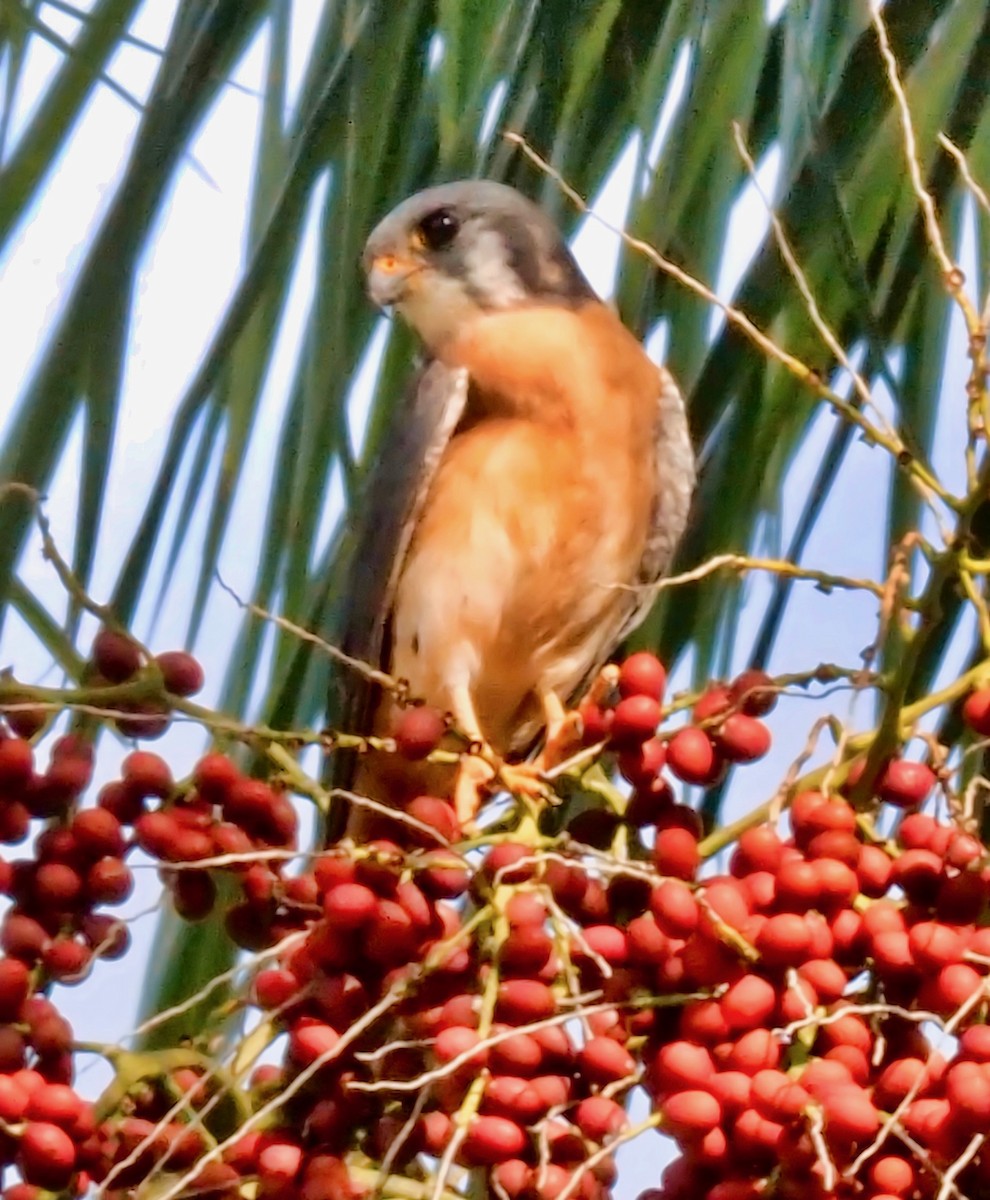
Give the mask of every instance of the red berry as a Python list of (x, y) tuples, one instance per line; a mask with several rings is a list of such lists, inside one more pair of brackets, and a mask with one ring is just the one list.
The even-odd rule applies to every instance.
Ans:
[(974, 968), (964, 963), (954, 963), (941, 969), (935, 978), (929, 981), (928, 986), (923, 994), (925, 999), (930, 1001), (930, 1007), (941, 1014), (951, 1015), (978, 992), (984, 981)]
[(620, 667), (618, 679), (618, 687), (621, 697), (626, 698), (638, 695), (647, 696), (657, 701), (662, 700), (666, 684), (666, 670), (657, 657), (648, 652), (638, 652), (627, 658)]
[(767, 825), (761, 825), (744, 832), (740, 837), (732, 857), (731, 869), (733, 874), (738, 876), (760, 871), (774, 872), (780, 865), (783, 855), (783, 843), (774, 829)]
[(984, 1024), (968, 1026), (960, 1035), (960, 1048), (961, 1056), (985, 1063), (990, 1062), (990, 1026)]
[(654, 865), (660, 874), (687, 880), (693, 879), (700, 862), (697, 838), (683, 828), (671, 828), (662, 831), (658, 830), (653, 852)]
[(24, 698), (13, 695), (8, 695), (7, 702), (16, 707), (6, 708), (3, 714), (13, 734), (22, 739), (30, 739), (46, 726), (50, 714), (41, 708), (27, 704)]
[(733, 699), (729, 688), (723, 684), (713, 682), (701, 695), (692, 710), (692, 718), (695, 723), (700, 724), (704, 723), (713, 724), (715, 719), (731, 709), (733, 704)]
[(687, 726), (674, 734), (667, 746), (667, 764), (672, 772), (685, 783), (707, 786), (714, 782), (721, 772), (722, 764), (708, 735), (702, 730), (693, 726)]
[(906, 849), (931, 849), (939, 831), (939, 826), (935, 819), (928, 814), (912, 813), (902, 819), (897, 832), (897, 839), (902, 847)]
[(672, 1094), (662, 1103), (663, 1127), (676, 1137), (691, 1140), (698, 1138), (717, 1126), (722, 1119), (721, 1106), (710, 1092), (699, 1090), (689, 1090)]
[(967, 1134), (985, 1130), (990, 1120), (990, 1072), (985, 1064), (972, 1062), (959, 1062), (950, 1067), (945, 1076), (945, 1094), (952, 1108), (953, 1118)]
[(298, 1024), (290, 1031), (288, 1053), (292, 1061), (300, 1067), (308, 1067), (318, 1060), (326, 1057), (327, 1061), (331, 1061), (334, 1049), (339, 1041), (339, 1035), (330, 1025), (314, 1020), (308, 1020)]
[(469, 1053), (480, 1043), (481, 1038), (477, 1030), (468, 1026), (449, 1025), (439, 1032), (434, 1043), (433, 1050), (439, 1062), (448, 1063), (467, 1054), (466, 1065), (470, 1065), (473, 1069), (483, 1066), (487, 1058), (487, 1051), (480, 1051), (475, 1055)]
[(529, 1142), (528, 1136), (518, 1124), (504, 1117), (487, 1115), (474, 1118), (463, 1144), (463, 1152), (467, 1160), (476, 1165), (492, 1165), (516, 1158), (525, 1150)]
[(93, 662), (98, 672), (110, 683), (121, 683), (131, 678), (141, 668), (141, 653), (139, 647), (127, 634), (103, 627), (97, 634), (93, 643), (91, 654)]
[(782, 1123), (786, 1123), (799, 1116), (811, 1099), (810, 1095), (801, 1084), (793, 1082), (785, 1072), (773, 1069), (756, 1072), (752, 1079), (751, 1092), (753, 1106), (767, 1119)]
[(544, 1019), (552, 1015), (556, 1010), (556, 1002), (553, 992), (547, 984), (535, 979), (509, 979), (499, 984), (496, 1012), (497, 1018), (511, 1024), (526, 1024)]
[(726, 1061), (729, 1068), (753, 1075), (761, 1069), (774, 1068), (778, 1065), (781, 1054), (781, 1046), (770, 1029), (754, 1029), (742, 1035), (732, 1048)]
[(410, 761), (422, 760), (437, 748), (446, 731), (446, 723), (442, 714), (437, 709), (425, 705), (407, 708), (400, 713), (393, 729), (393, 735), (398, 753)]
[(30, 1098), (30, 1093), (16, 1078), (8, 1074), (0, 1074), (0, 1119), (8, 1123), (15, 1123), (23, 1120)]
[(909, 930), (908, 939), (912, 955), (916, 964), (924, 970), (938, 970), (952, 963), (961, 961), (966, 950), (966, 941), (957, 930), (934, 921), (924, 921), (916, 924)]
[(14, 790), (24, 786), (30, 780), (33, 770), (33, 750), (29, 741), (19, 737), (5, 737), (0, 734), (0, 788), (9, 788)]
[(328, 920), (335, 928), (346, 931), (355, 930), (369, 923), (378, 911), (378, 898), (369, 887), (358, 883), (344, 883), (332, 889), (325, 894), (323, 903), (324, 913)]
[(510, 927), (515, 928), (534, 925), (543, 926), (547, 916), (546, 905), (541, 896), (534, 892), (517, 891), (509, 899), (505, 907), (505, 915)]
[(660, 1093), (699, 1087), (707, 1087), (716, 1073), (711, 1054), (702, 1046), (686, 1041), (673, 1041), (660, 1046), (653, 1060), (651, 1074)]
[(142, 797), (156, 797), (164, 799), (170, 795), (174, 786), (171, 770), (165, 760), (155, 753), (146, 751), (134, 751), (125, 758), (122, 764), (122, 777), (131, 790)]
[(606, 741), (609, 737), (613, 720), (613, 710), (609, 708), (603, 708), (587, 699), (583, 699), (579, 705), (578, 710), (581, 719), (582, 741), (585, 745), (594, 745)]
[(69, 909), (77, 902), (83, 891), (83, 882), (79, 874), (71, 867), (64, 863), (56, 862), (39, 863), (34, 875), (33, 890), (35, 903), (41, 908), (48, 910), (65, 911)]
[(155, 739), (161, 737), (168, 729), (171, 719), (171, 714), (156, 701), (144, 703), (137, 703), (125, 706), (129, 715), (117, 718), (115, 723), (121, 735), (135, 739)]
[(970, 693), (965, 702), (962, 711), (963, 719), (970, 728), (981, 737), (990, 737), (990, 687), (982, 687)]
[(84, 917), (82, 923), (82, 934), (95, 953), (101, 958), (114, 959), (120, 958), (127, 950), (130, 944), (130, 935), (126, 925), (108, 914), (93, 913)]
[(423, 795), (414, 797), (406, 807), (407, 814), (435, 831), (438, 837), (406, 827), (405, 831), (412, 841), (427, 848), (434, 847), (443, 842), (453, 843), (459, 840), (461, 835), (460, 825), (453, 806), (441, 799), (433, 796)]
[(777, 875), (777, 903), (779, 907), (801, 914), (814, 907), (818, 901), (820, 891), (819, 876), (815, 865), (800, 858), (783, 861)]
[(731, 984), (720, 1000), (720, 1006), (729, 1029), (734, 1033), (759, 1027), (769, 1021), (777, 1005), (777, 993), (772, 984), (756, 974), (746, 974)]
[(299, 996), (302, 988), (300, 981), (293, 972), (284, 968), (269, 968), (261, 972), (254, 978), (252, 991), (253, 1002), (260, 1007), (268, 1009), (280, 1008)]
[(741, 712), (730, 714), (717, 730), (716, 740), (719, 752), (726, 760), (736, 763), (746, 763), (755, 761), (767, 755), (771, 745), (771, 735), (766, 725), (757, 718)]
[(900, 759), (894, 759), (886, 766), (877, 783), (877, 793), (881, 800), (901, 808), (916, 808), (926, 799), (937, 781), (934, 771), (926, 764)]
[(641, 745), (654, 736), (662, 715), (662, 711), (659, 702), (650, 696), (639, 694), (634, 694), (620, 701), (615, 709), (611, 729), (611, 740), (613, 745), (622, 749), (631, 749)]
[(733, 702), (738, 705), (743, 713), (756, 717), (763, 717), (775, 707), (777, 700), (777, 689), (771, 677), (765, 672), (755, 667), (740, 673), (732, 683), (730, 690)]
[(858, 861), (855, 868), (860, 892), (869, 898), (879, 898), (886, 894), (892, 880), (894, 868), (892, 859), (880, 846), (866, 844), (860, 846)]
[(125, 844), (120, 821), (116, 815), (106, 807), (97, 807), (83, 810), (75, 814), (70, 827), (73, 838), (80, 852), (94, 859), (98, 859), (104, 856), (120, 857), (124, 852)]
[(666, 760), (666, 745), (660, 738), (654, 736), (633, 749), (626, 749), (621, 751), (618, 758), (619, 769), (624, 778), (636, 788), (647, 789), (654, 783)]
[(917, 1179), (915, 1169), (906, 1159), (895, 1155), (887, 1155), (873, 1159), (868, 1172), (869, 1182), (876, 1193), (891, 1196), (908, 1196), (914, 1191)]
[(19, 957), (0, 958), (0, 1021), (10, 1021), (15, 1019), (28, 995), (31, 987), (30, 972), (26, 963)]
[(817, 907), (824, 909), (848, 904), (858, 892), (858, 882), (855, 872), (845, 863), (833, 858), (818, 858), (811, 864), (817, 881), (818, 903)]
[(534, 853), (531, 847), (518, 843), (505, 842), (492, 847), (481, 864), (480, 872), (489, 882), (508, 883), (521, 883), (531, 878), (535, 870)]
[(598, 955), (613, 967), (623, 965), (628, 961), (629, 955), (628, 940), (624, 930), (609, 924), (587, 926), (583, 932), (583, 940), (591, 952)]
[(56, 1125), (45, 1122), (31, 1122), (26, 1125), (18, 1146), (18, 1164), (26, 1182), (54, 1191), (59, 1191), (67, 1186), (76, 1168), (76, 1149), (69, 1135)]
[(869, 1093), (859, 1086), (851, 1084), (827, 1091), (820, 1099), (825, 1118), (825, 1126), (828, 1137), (842, 1147), (864, 1142), (875, 1136), (880, 1126), (880, 1117)]
[(99, 904), (115, 904), (123, 902), (132, 892), (134, 883), (132, 872), (121, 859), (109, 855), (100, 859), (91, 866), (85, 877), (85, 892), (92, 902)]
[(206, 918), (213, 910), (216, 900), (216, 885), (208, 870), (188, 869), (177, 873), (171, 883), (172, 903), (177, 913), (184, 921), (197, 922)]
[(590, 1082), (600, 1085), (604, 1085), (635, 1075), (635, 1061), (623, 1045), (606, 1036), (597, 1036), (590, 1039), (579, 1051), (578, 1060), (580, 1069)]
[(596, 1143), (604, 1143), (607, 1139), (627, 1126), (628, 1118), (622, 1106), (612, 1100), (600, 1095), (594, 1095), (586, 1098), (579, 1103), (575, 1111), (573, 1119), (584, 1135)]
[(235, 763), (223, 754), (215, 752), (206, 755), (198, 761), (193, 771), (193, 780), (198, 791), (211, 803), (224, 804), (234, 784), (241, 778), (241, 774)]
[(832, 959), (812, 959), (801, 964), (798, 970), (799, 977), (811, 985), (820, 1001), (827, 1004), (839, 999), (842, 995), (848, 982), (846, 973), (839, 964)]
[[(544, 1055), (540, 1042), (530, 1034), (518, 1033), (505, 1038), (492, 1047), (491, 1052), (492, 1068), (498, 1073), (528, 1076), (535, 1074), (542, 1068)], [(504, 1031), (504, 1027), (499, 1027), (499, 1032)]]
[[(668, 879), (654, 888), (650, 896), (650, 909), (659, 928), (670, 938), (688, 938), (697, 927), (699, 919), (699, 908), (693, 892), (685, 883), (677, 879)], [(669, 838), (669, 833), (664, 836)]]
[(507, 974), (526, 975), (538, 974), (549, 962), (553, 951), (553, 942), (550, 936), (544, 929), (534, 926), (523, 926), (510, 931), (501, 947), (500, 960), (502, 968)]
[(74, 1125), (83, 1113), (84, 1101), (69, 1085), (57, 1083), (46, 1083), (29, 1097), (26, 1113), (27, 1120), (53, 1123), (71, 1133)]
[(167, 691), (175, 695), (185, 697), (193, 695), (200, 691), (205, 681), (204, 671), (199, 662), (189, 653), (181, 651), (167, 651), (155, 656), (155, 661), (162, 674), (164, 685)]
[(936, 898), (942, 873), (942, 859), (933, 851), (922, 849), (909, 849), (894, 861), (893, 877), (895, 882), (901, 886), (911, 903), (930, 904)]
[(261, 1186), (291, 1187), (299, 1172), (303, 1161), (303, 1151), (298, 1145), (283, 1141), (275, 1141), (261, 1148), (257, 1158), (257, 1172)]
[(49, 978), (65, 984), (80, 982), (85, 976), (93, 956), (90, 948), (71, 937), (59, 936), (49, 943), (42, 955), (42, 963)]
[(22, 913), (11, 911), (6, 915), (0, 928), (0, 945), (7, 954), (30, 963), (37, 962), (49, 941), (49, 935), (43, 926), (36, 920)]

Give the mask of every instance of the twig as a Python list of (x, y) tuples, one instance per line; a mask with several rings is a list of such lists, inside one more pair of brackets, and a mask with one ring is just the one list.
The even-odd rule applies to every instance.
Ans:
[(936, 1200), (947, 1200), (950, 1193), (956, 1191), (955, 1180), (958, 1176), (972, 1160), (983, 1145), (987, 1137), (986, 1133), (976, 1133), (972, 1138), (964, 1150), (945, 1172), (942, 1181)]
[(373, 1006), (342, 1035), (332, 1048), (322, 1054), (293, 1078), (279, 1093), (257, 1109), (225, 1139), (214, 1146), (198, 1159), (188, 1171), (157, 1196), (157, 1200), (176, 1200), (199, 1176), (205, 1165), (221, 1157), (223, 1152), (280, 1108), (297, 1093), (324, 1067), (339, 1056), (371, 1026), (403, 998), (408, 988), (408, 982), (404, 981), (393, 986), (379, 1002)]
[(218, 571), (214, 574), (221, 589), (229, 595), (241, 609), (262, 620), (273, 624), (278, 628), (318, 648), (327, 656), (352, 670), (370, 682), (379, 685), (387, 691), (399, 697), (408, 697), (408, 688), (404, 682), (347, 654), (324, 639), (286, 618), (273, 614), (255, 603), (244, 600), (222, 577)]
[[(857, 1157), (844, 1173), (845, 1178), (855, 1179), (863, 1166), (883, 1145), (892, 1131), (899, 1126), (900, 1118), (914, 1100), (927, 1078), (927, 1071), (919, 1071), (916, 1080), (882, 1126), (873, 1141)], [(943, 1032), (951, 1035), (970, 1012), (986, 997), (990, 980), (984, 979), (981, 985), (956, 1011), (942, 1026)]]
[(823, 316), (805, 275), (799, 264), (779, 218), (759, 182), (755, 163), (745, 143), (739, 121), (732, 121), (733, 135), (737, 150), (748, 170), (751, 182), (764, 204), (779, 251), (805, 303), (806, 310), (812, 323), (833, 356), (849, 374), (864, 407), (872, 410), (882, 425), (888, 437), (896, 436), (893, 428), (873, 402), (869, 386), (849, 358), (844, 348)]
[(938, 479), (913, 457), (898, 436), (890, 438), (877, 428), (853, 405), (844, 400), (826, 384), (818, 373), (778, 345), (743, 313), (717, 296), (711, 289), (660, 253), (648, 243), (611, 224), (589, 209), (588, 205), (564, 180), (560, 173), (544, 159), (518, 133), (507, 131), (502, 136), (517, 146), (533, 163), (559, 186), (580, 211), (590, 213), (602, 226), (620, 237), (623, 242), (688, 289), (723, 312), (728, 323), (737, 328), (767, 356), (778, 362), (800, 381), (809, 387), (837, 413), (860, 430), (868, 444), (884, 448), (901, 467), (913, 475), (951, 509), (958, 510), (962, 503), (944, 487)]
[(605, 1145), (590, 1155), (573, 1171), (564, 1188), (557, 1196), (556, 1200), (570, 1200), (577, 1191), (586, 1172), (592, 1169), (601, 1162), (613, 1156), (619, 1147), (632, 1141), (644, 1133), (662, 1126), (662, 1115), (658, 1112), (654, 1112), (646, 1119), (634, 1126), (617, 1134)]

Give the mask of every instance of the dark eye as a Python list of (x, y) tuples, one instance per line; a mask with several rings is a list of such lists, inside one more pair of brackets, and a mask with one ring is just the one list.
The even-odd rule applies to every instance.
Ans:
[(429, 213), (420, 223), (418, 230), (427, 248), (435, 251), (443, 249), (453, 241), (459, 231), (460, 224), (456, 216), (448, 209), (441, 208)]

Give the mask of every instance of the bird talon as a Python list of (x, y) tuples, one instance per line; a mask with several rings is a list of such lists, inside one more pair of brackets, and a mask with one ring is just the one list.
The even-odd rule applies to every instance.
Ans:
[(544, 772), (556, 767), (570, 758), (583, 747), (583, 723), (580, 712), (576, 709), (566, 711), (561, 718), (548, 728), (545, 744), (538, 763)]
[(463, 831), (474, 827), (474, 821), (481, 807), (483, 798), (488, 792), (491, 784), (497, 778), (498, 772), (496, 767), (488, 758), (478, 753), (467, 753), (461, 759), (455, 782), (453, 797), (456, 817)]
[(507, 764), (503, 763), (498, 770), (498, 782), (510, 793), (532, 799), (546, 801), (550, 799), (552, 793), (543, 778), (543, 765), (537, 763)]

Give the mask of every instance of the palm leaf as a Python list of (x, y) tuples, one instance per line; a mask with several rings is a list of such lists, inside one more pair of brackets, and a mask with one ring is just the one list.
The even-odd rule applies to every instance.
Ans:
[[(736, 122), (757, 163), (772, 152), (778, 165), (774, 207), (825, 319), (844, 347), (856, 347), (864, 379), (888, 387), (902, 438), (922, 461), (934, 454), (937, 383), (944, 375), (950, 300), (932, 268), (903, 156), (903, 132), (865, 7), (794, 0), (770, 23), (763, 0), (716, 6), (696, 0), (507, 0), (503, 5), (436, 0), (325, 0), (293, 98), (285, 85), (294, 30), (286, 0), (180, 0), (125, 165), (0, 445), (0, 475), (49, 491), (77, 420), (85, 433), (84, 467), (76, 485), (74, 569), (86, 585), (105, 551), (114, 435), (122, 409), (137, 275), (198, 132), (237, 64), (259, 38), (267, 53), (242, 272), (175, 410), (160, 464), (109, 592), (113, 609), (124, 622), (181, 603), (190, 646), (208, 645), (219, 566), (240, 544), (234, 513), (253, 512), (258, 551), (248, 601), (319, 632), (332, 628), (347, 556), (348, 513), (409, 367), (410, 340), (390, 334), (369, 398), (354, 386), (381, 326), (360, 294), (357, 260), (368, 229), (400, 198), (431, 181), (480, 171), (524, 187), (573, 231), (580, 215), (554, 182), (500, 135), (519, 133), (584, 197), (597, 196), (630, 146), (636, 150), (627, 228), (709, 285), (739, 256), (728, 240), (736, 204), (751, 183), (731, 137)], [(690, 566), (719, 551), (751, 549), (779, 514), (782, 490), (813, 426), (833, 420), (825, 457), (800, 487), (786, 553), (804, 557), (848, 468), (854, 431), (839, 419), (818, 417), (820, 400), (694, 294), (623, 245), (614, 297), (625, 319), (644, 336), (663, 329), (705, 461), (692, 530), (680, 558)], [(990, 172), (990, 13), (984, 0), (896, 0), (883, 11), (911, 105), (926, 183), (958, 240), (964, 193), (956, 163), (936, 140), (942, 130), (965, 151), (984, 184)], [(0, 45), (6, 80), (0, 135), (0, 252), (9, 253), (96, 88), (108, 86), (114, 51), (132, 36), (133, 0), (97, 0), (23, 130), (10, 125), (27, 45), (47, 35), (36, 4), (0, 3)], [(237, 632), (220, 691), (227, 711), (282, 726), (312, 726), (321, 721), (327, 663), (312, 647), (223, 599)], [(737, 621), (750, 596), (721, 577), (665, 592), (637, 639), (675, 661), (690, 646), (698, 674), (738, 658)], [(760, 227), (732, 299), (758, 326), (828, 379), (838, 379), (836, 359), (815, 328), (772, 233)], [(76, 628), (60, 629), (20, 576), (32, 519), (29, 507), (9, 495), (0, 502), (0, 593), (68, 669), (79, 668)], [(147, 1003), (169, 1003), (199, 987), (232, 956), (220, 938), (200, 934), (165, 963)], [(762, 593), (751, 653), (769, 662), (796, 592), (783, 581)], [(271, 388), (282, 411), (263, 476), (243, 469)], [(896, 475), (884, 521), (890, 543), (919, 521), (916, 494)], [(272, 378), (273, 355), (305, 286), (295, 359), (283, 377)], [(955, 619), (947, 607), (942, 629), (916, 665), (917, 688), (936, 678)], [(369, 404), (362, 452), (353, 446), (356, 405)], [(990, 221), (975, 219), (979, 263), (986, 268)], [(653, 153), (662, 113), (665, 131), (660, 158)], [(178, 569), (193, 555), (194, 579)]]

